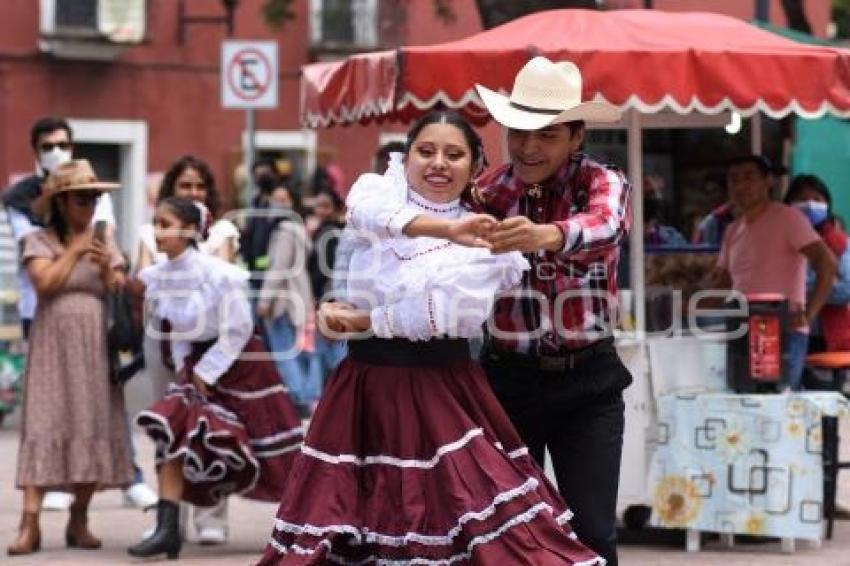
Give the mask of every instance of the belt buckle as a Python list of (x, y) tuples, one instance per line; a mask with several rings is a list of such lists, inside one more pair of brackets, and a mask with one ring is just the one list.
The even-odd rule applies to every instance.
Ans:
[(541, 370), (548, 371), (564, 371), (566, 368), (566, 358), (562, 356), (550, 356), (542, 355), (539, 359), (539, 366)]

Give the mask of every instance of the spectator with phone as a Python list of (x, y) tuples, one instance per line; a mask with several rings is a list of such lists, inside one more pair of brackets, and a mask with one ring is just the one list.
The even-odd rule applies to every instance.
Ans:
[[(26, 177), (4, 191), (3, 198), (13, 235), (20, 247), (24, 236), (42, 227), (42, 220), (32, 209), (33, 203), (42, 193), (42, 187), (49, 174), (59, 166), (71, 160), (74, 152), (73, 132), (69, 123), (64, 118), (49, 116), (35, 121), (30, 132), (30, 145), (36, 157), (36, 170), (33, 175)], [(18, 306), (24, 339), (28, 338), (30, 326), (36, 309), (37, 295), (26, 269), (20, 268), (19, 273), (20, 300)], [(136, 468), (133, 484), (124, 491), (125, 500), (129, 505), (144, 508), (156, 503), (156, 496), (144, 482), (140, 469)], [(101, 220), (106, 223), (104, 230), (110, 239), (116, 227), (113, 204), (109, 193), (105, 192), (96, 202), (92, 222)], [(49, 510), (66, 510), (71, 502), (70, 496), (63, 492), (47, 492), (42, 507)]]
[[(71, 127), (66, 120), (56, 117), (45, 117), (38, 120), (32, 127), (30, 134), (30, 144), (36, 159), (36, 171), (5, 190), (3, 198), (14, 237), (19, 244), (24, 237), (41, 226), (41, 221), (32, 209), (32, 203), (42, 194), (42, 187), (48, 175), (58, 166), (71, 160), (73, 153), (73, 135)], [(21, 294), (19, 305), (19, 312), (23, 327), (24, 336), (26, 339), (36, 306), (36, 293), (25, 270), (21, 270), (19, 274)], [(109, 194), (105, 194), (96, 203), (93, 220), (105, 220), (109, 225), (109, 231), (114, 230), (115, 220), (112, 202)]]
[(16, 485), (23, 490), (23, 510), (18, 538), (6, 549), (9, 555), (28, 554), (40, 550), (39, 512), (45, 491), (72, 491), (74, 498), (65, 535), (67, 547), (97, 549), (102, 543), (89, 531), (87, 523), (88, 506), (95, 489), (130, 486), (134, 476), (129, 447), (129, 436), (122, 389), (110, 383), (104, 322), (104, 296), (121, 283), (117, 269), (124, 260), (114, 245), (106, 243), (105, 226), (98, 225), (99, 238), (95, 238), (92, 220), (99, 195), (119, 188), (117, 184), (98, 181), (88, 160), (76, 160), (55, 166), (40, 196), (33, 202), (32, 211), (45, 226), (30, 233), (22, 241), (21, 259), (39, 299), (32, 325), (29, 354), (25, 374), (25, 388)]

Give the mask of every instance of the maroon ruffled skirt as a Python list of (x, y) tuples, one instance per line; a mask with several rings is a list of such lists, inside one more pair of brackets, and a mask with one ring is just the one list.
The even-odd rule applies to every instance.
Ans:
[(286, 485), (269, 544), (260, 565), (379, 564), (581, 565), (604, 564), (604, 560), (576, 540), (567, 523), (570, 515), (563, 501), (535, 464), (491, 390), (479, 365), (466, 358), (416, 345), (413, 359), (430, 366), (382, 365), (381, 353), (405, 347), (405, 341), (370, 340), (371, 346), (349, 344), (351, 353), (336, 370), (321, 400)]
[[(303, 441), (303, 430), (299, 416), (281, 381), (275, 365), (271, 360), (261, 358), (265, 351), (259, 340), (253, 337), (244, 349), (247, 359), (238, 359), (205, 398), (190, 382), (170, 385), (166, 396), (138, 415), (135, 420), (156, 443), (156, 463), (184, 456), (184, 500), (197, 506), (212, 506), (234, 493), (262, 501), (280, 501), (294, 458)], [(189, 373), (206, 349), (205, 345), (197, 345), (185, 362)]]

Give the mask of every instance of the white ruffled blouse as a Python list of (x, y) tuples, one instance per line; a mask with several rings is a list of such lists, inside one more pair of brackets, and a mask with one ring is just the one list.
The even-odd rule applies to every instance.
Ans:
[(480, 335), (482, 325), (489, 317), (497, 293), (518, 287), (529, 264), (519, 252), (492, 254), (489, 250), (461, 246), (442, 239), (426, 237), (408, 238), (402, 234), (403, 227), (418, 215), (455, 219), (470, 213), (461, 207), (459, 200), (446, 203), (432, 203), (409, 188), (400, 159), (400, 154), (394, 154), (385, 175), (365, 174), (354, 184), (347, 198), (349, 225), (359, 233), (361, 241), (352, 254), (347, 277), (347, 301), (371, 312), (372, 331), (380, 338), (402, 337), (416, 341), (446, 336), (467, 338)]
[(247, 297), (249, 276), (246, 271), (221, 259), (190, 248), (176, 258), (152, 265), (142, 270), (138, 276), (146, 286), (146, 301), (152, 320), (167, 320), (171, 323), (170, 341), (176, 370), (181, 370), (194, 342), (215, 340), (193, 369), (206, 383), (213, 385), (234, 363), (252, 335), (254, 326)]

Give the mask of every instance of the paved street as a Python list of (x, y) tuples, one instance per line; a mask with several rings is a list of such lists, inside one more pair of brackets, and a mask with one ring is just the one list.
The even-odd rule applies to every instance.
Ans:
[[(125, 548), (138, 540), (139, 536), (153, 521), (153, 514), (123, 507), (120, 491), (108, 491), (95, 496), (91, 517), (92, 531), (104, 540), (104, 548), (98, 551), (65, 550), (63, 537), (66, 513), (47, 512), (42, 515), (43, 551), (27, 557), (10, 558), (5, 555), (5, 547), (16, 532), (21, 503), (19, 492), (13, 488), (20, 415), (14, 414), (0, 430), (0, 516), (0, 564), (15, 566), (149, 564), (153, 562), (132, 560), (126, 555)], [(625, 566), (678, 566), (685, 565), (762, 566), (779, 566), (816, 563), (834, 566), (850, 566), (850, 522), (837, 522), (835, 538), (818, 549), (805, 542), (799, 542), (795, 555), (781, 554), (778, 543), (737, 545), (734, 550), (723, 549), (717, 541), (705, 543), (704, 552), (697, 554), (685, 554), (683, 537), (667, 533), (646, 533), (628, 536), (642, 540), (641, 544), (626, 544), (621, 547), (621, 563)], [(230, 543), (223, 547), (202, 547), (191, 542), (185, 545), (181, 557), (182, 564), (248, 565), (256, 559), (270, 530), (276, 506), (232, 498), (230, 509)], [(152, 445), (138, 433), (136, 437), (140, 461), (152, 486)], [(128, 390), (131, 409), (136, 410), (147, 402), (146, 383), (143, 378), (136, 378)], [(846, 499), (850, 499), (850, 472), (844, 472), (842, 490)], [(843, 438), (850, 438), (850, 428), (845, 424)]]

